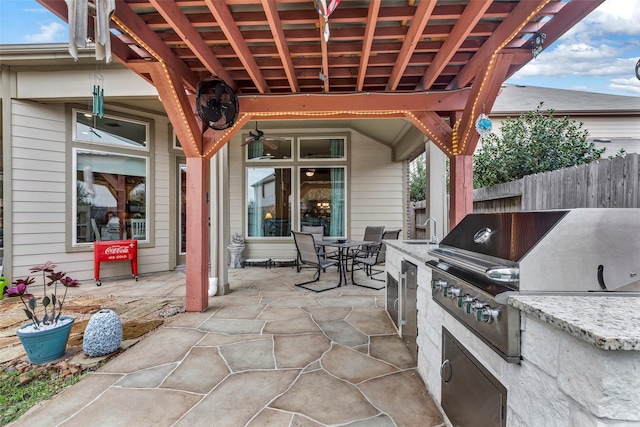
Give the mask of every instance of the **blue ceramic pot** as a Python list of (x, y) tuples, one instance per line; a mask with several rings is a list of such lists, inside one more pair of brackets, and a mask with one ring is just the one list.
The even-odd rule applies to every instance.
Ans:
[(22, 344), (31, 363), (36, 364), (43, 364), (58, 359), (64, 355), (71, 329), (74, 323), (74, 318), (66, 316), (61, 316), (59, 321), (66, 319), (71, 319), (71, 322), (55, 328), (34, 332), (25, 332), (21, 330), (31, 325), (25, 325), (17, 330), (17, 334)]

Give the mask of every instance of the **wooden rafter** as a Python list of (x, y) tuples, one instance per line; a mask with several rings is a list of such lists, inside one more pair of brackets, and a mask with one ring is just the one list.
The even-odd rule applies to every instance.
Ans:
[(177, 4), (173, 1), (165, 0), (150, 0), (150, 2), (164, 18), (175, 30), (185, 44), (189, 47), (210, 73), (219, 77), (227, 84), (235, 90), (237, 90), (237, 86), (234, 81), (193, 26)]
[(189, 89), (194, 90), (199, 79), (183, 61), (173, 53), (156, 33), (148, 27), (146, 23), (134, 12), (124, 0), (117, 0), (115, 12), (112, 19), (122, 31), (129, 35), (137, 42), (157, 60), (166, 63), (168, 67), (172, 69), (180, 75)]
[(302, 117), (321, 117), (334, 118), (359, 116), (363, 118), (372, 117), (375, 113), (389, 118), (393, 115), (402, 116), (408, 112), (437, 111), (456, 111), (465, 109), (470, 90), (452, 92), (412, 93), (397, 93), (391, 94), (371, 93), (347, 94), (326, 96), (321, 94), (287, 95), (239, 96), (240, 111), (244, 113), (260, 115), (264, 117), (276, 117), (280, 112), (285, 117), (293, 117), (297, 114)]
[[(548, 46), (554, 42), (566, 32), (567, 30), (575, 25), (606, 0), (593, 0), (585, 2), (575, 0), (568, 3), (565, 3), (561, 10), (556, 13), (553, 18), (547, 22), (538, 30), (546, 35), (544, 45)], [(532, 47), (530, 41), (523, 46), (529, 49)]]
[(359, 72), (358, 73), (356, 89), (358, 92), (362, 91), (364, 82), (367, 72), (367, 68), (369, 61), (369, 57), (371, 53), (371, 47), (373, 42), (373, 38), (375, 33), (378, 14), (379, 13), (381, 0), (371, 0), (368, 12), (367, 21), (364, 34), (362, 46), (362, 52), (360, 56)]
[(279, 17), (275, 0), (262, 0), (262, 4), (267, 18), (274, 42), (278, 51), (286, 75), (293, 93), (299, 92), (299, 87), (290, 53), (286, 42), (286, 38), (282, 27), (282, 23)]
[(329, 67), (328, 50), (327, 41), (324, 36), (325, 29), (329, 22), (320, 13), (319, 15), (320, 42), (321, 48), (321, 73), (324, 77), (322, 78), (324, 91), (325, 93), (329, 93)]
[(487, 62), (489, 58), (513, 39), (525, 24), (531, 20), (550, 0), (540, 0), (536, 1), (520, 1), (512, 12), (500, 25), (483, 45), (446, 88), (453, 90), (467, 86), (473, 80), (481, 65)]
[(480, 114), (484, 111), (490, 111), (499, 91), (501, 85), (507, 74), (513, 58), (511, 54), (497, 54), (489, 60), (485, 67), (482, 68), (473, 85), (472, 90), (461, 118), (455, 129), (457, 131), (458, 141), (453, 140), (453, 150), (454, 154), (472, 155), (476, 147), (478, 139), (478, 135), (475, 129), (475, 122)]
[(184, 89), (184, 85), (180, 76), (173, 70), (167, 67), (164, 63), (158, 62), (155, 62), (146, 64), (152, 79), (170, 119), (177, 137), (180, 142), (184, 152), (187, 157), (198, 157), (202, 156), (203, 150), (203, 141), (201, 129), (201, 124), (194, 112), (194, 103), (190, 101)]
[(256, 62), (256, 61), (245, 40), (227, 5), (223, 2), (212, 0), (205, 0), (205, 3), (226, 36), (228, 41), (231, 45), (260, 93), (269, 93), (270, 89)]
[(492, 2), (471, 1), (467, 6), (449, 35), (438, 52), (435, 58), (428, 67), (416, 89), (421, 90), (429, 90), (433, 84), (450, 61), (454, 55), (481, 18)]
[(433, 10), (437, 3), (437, 0), (422, 0), (415, 9), (415, 13), (411, 20), (411, 24), (401, 48), (398, 54), (397, 60), (393, 68), (386, 87), (386, 91), (391, 91), (396, 90), (412, 55), (415, 50), (419, 40), (423, 37), (423, 32), (431, 16)]
[(430, 111), (422, 111), (411, 114), (407, 114), (406, 116), (413, 124), (445, 153), (449, 156), (453, 156), (452, 137), (452, 129), (436, 112)]

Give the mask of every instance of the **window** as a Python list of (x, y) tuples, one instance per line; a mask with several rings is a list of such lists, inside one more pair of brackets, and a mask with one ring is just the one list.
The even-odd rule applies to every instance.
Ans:
[(291, 204), (291, 168), (277, 168), (261, 167), (259, 168), (247, 168), (247, 220), (249, 237), (286, 237), (290, 236), (292, 216)]
[(143, 157), (135, 157), (109, 153), (76, 149), (75, 153), (76, 169), (77, 243), (86, 243), (96, 241), (128, 239), (147, 240), (146, 231), (146, 218), (147, 194), (146, 189), (147, 159)]
[(149, 195), (147, 191), (150, 159), (147, 145), (149, 124), (144, 122), (107, 116), (102, 119), (80, 110), (72, 110), (74, 137), (73, 160), (74, 218), (73, 231), (73, 246), (81, 246), (97, 241), (128, 239), (148, 241), (148, 217)]
[(342, 237), (346, 235), (345, 224), (345, 167), (336, 167), (332, 168), (300, 168), (300, 226), (323, 226), (325, 236)]
[[(302, 137), (290, 140), (286, 143), (278, 146), (279, 151), (265, 146), (258, 142), (249, 142), (246, 152), (246, 195), (247, 205), (246, 220), (248, 237), (270, 238), (277, 237), (290, 237), (290, 230), (301, 230), (303, 226), (323, 226), (325, 236), (341, 237), (346, 235), (346, 171), (345, 160), (346, 136), (336, 137)], [(288, 157), (295, 147), (296, 158)], [(270, 163), (267, 168), (265, 162)]]
[(246, 146), (247, 160), (257, 161), (258, 160), (287, 160), (291, 159), (292, 139), (290, 138), (279, 138), (275, 139), (270, 139), (265, 142), (250, 140)]
[(345, 159), (345, 137), (305, 137), (299, 139), (299, 144), (300, 150), (299, 155), (300, 159), (304, 161), (308, 160), (325, 159)]
[(108, 145), (133, 149), (147, 149), (148, 128), (148, 124), (130, 120), (126, 120), (106, 115), (102, 118), (85, 111), (74, 110), (75, 123), (74, 130), (74, 140), (77, 141), (103, 145)]

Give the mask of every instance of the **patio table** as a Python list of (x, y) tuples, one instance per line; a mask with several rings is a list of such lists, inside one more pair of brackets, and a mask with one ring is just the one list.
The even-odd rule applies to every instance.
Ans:
[(370, 241), (352, 240), (347, 240), (338, 242), (338, 240), (322, 240), (314, 242), (317, 245), (327, 247), (334, 247), (338, 249), (338, 258), (340, 265), (340, 271), (339, 269), (340, 277), (339, 286), (341, 286), (344, 278), (345, 287), (348, 284), (347, 280), (346, 269), (349, 256), (349, 249), (352, 248), (374, 243)]

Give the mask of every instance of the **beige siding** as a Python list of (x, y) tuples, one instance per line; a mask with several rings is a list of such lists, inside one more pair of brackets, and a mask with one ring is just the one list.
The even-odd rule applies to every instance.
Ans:
[[(71, 213), (67, 211), (66, 182), (71, 165), (66, 163), (67, 155), (71, 149), (71, 136), (66, 134), (68, 117), (63, 104), (41, 104), (15, 99), (12, 103), (12, 117), (11, 142), (13, 155), (11, 173), (13, 223), (11, 229), (13, 240), (11, 251), (5, 251), (5, 257), (10, 255), (15, 278), (27, 274), (30, 266), (50, 260), (58, 264), (61, 269), (77, 279), (85, 281), (93, 281), (93, 251), (66, 252), (66, 241), (71, 238), (66, 233), (66, 223), (71, 220)], [(149, 181), (148, 191), (152, 191), (154, 204), (149, 214), (155, 214), (151, 222), (156, 243), (151, 247), (140, 247), (138, 253), (139, 274), (169, 270), (169, 232), (169, 210), (173, 203), (169, 198), (169, 180), (168, 121), (166, 117), (117, 108), (116, 115), (143, 117), (152, 121), (152, 141), (154, 154), (150, 168), (153, 172), (154, 181)], [(130, 266), (126, 263), (102, 263), (101, 278), (130, 274)]]
[(348, 228), (351, 238), (361, 238), (367, 225), (379, 225), (389, 229), (402, 229), (405, 208), (403, 198), (403, 184), (402, 163), (391, 161), (391, 149), (354, 132), (352, 136), (352, 143), (350, 154), (349, 207), (350, 228)]

